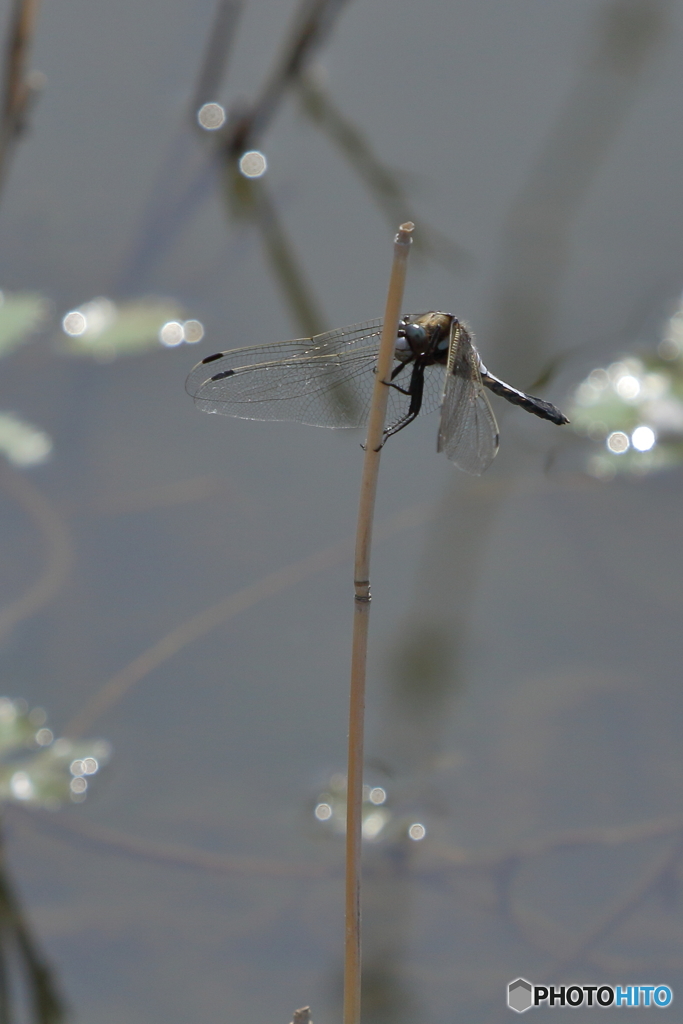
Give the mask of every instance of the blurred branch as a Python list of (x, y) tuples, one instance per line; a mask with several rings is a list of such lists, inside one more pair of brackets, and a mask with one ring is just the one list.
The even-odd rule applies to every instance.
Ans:
[(215, 874), (283, 878), (325, 878), (340, 874), (340, 869), (315, 863), (290, 863), (262, 858), (221, 856), (198, 848), (157, 842), (129, 834), (118, 830), (96, 825), (79, 818), (39, 811), (27, 811), (19, 807), (10, 807), (8, 815), (20, 818), (32, 828), (57, 836), (62, 840), (82, 848), (84, 842), (109, 853), (117, 853), (139, 860), (152, 862), (159, 866), (186, 868), (205, 871)]
[(300, 0), (292, 29), (274, 69), (251, 108), (236, 111), (228, 121), (225, 137), (225, 147), (233, 157), (238, 156), (256, 143), (270, 124), (290, 89), (309, 65), (316, 53), (327, 40), (338, 17), (349, 0)]
[(203, 61), (190, 105), (190, 116), (194, 123), (197, 111), (206, 103), (216, 99), (223, 79), (226, 74), (240, 16), (244, 6), (244, 0), (218, 0), (218, 2)]
[(65, 524), (56, 510), (25, 474), (15, 470), (3, 459), (0, 463), (0, 488), (22, 508), (42, 538), (46, 554), (44, 568), (38, 580), (31, 585), (21, 597), (0, 608), (0, 642), (22, 621), (30, 617), (47, 604), (58, 594), (68, 577), (72, 556), (71, 541)]
[(206, 132), (200, 129), (197, 120), (197, 111), (207, 102), (216, 99), (232, 53), (239, 19), (244, 5), (243, 0), (218, 0), (205, 51), (190, 103), (186, 122), (182, 124), (170, 143), (142, 214), (137, 238), (114, 287), (114, 291), (124, 293), (140, 287), (140, 280), (161, 257), (166, 254), (174, 241), (210, 194), (220, 165), (219, 149), (214, 145), (210, 152), (199, 151), (189, 143), (188, 130), (198, 131), (204, 143), (207, 139)]
[(226, 188), (229, 203), (238, 217), (250, 219), (259, 231), (267, 258), (274, 276), (280, 287), (282, 295), (294, 320), (306, 336), (313, 336), (325, 330), (324, 317), (307, 282), (306, 277), (280, 220), (264, 179), (247, 179), (240, 173), (234, 160), (230, 159), (225, 168)]
[(547, 855), (551, 853), (583, 846), (598, 846), (617, 847), (650, 839), (676, 835), (683, 832), (683, 816), (672, 816), (626, 825), (566, 830), (525, 842), (511, 848), (486, 851), (475, 851), (441, 845), (433, 847), (437, 860), (455, 867), (471, 867), (498, 868), (510, 862), (515, 863)]
[(12, 151), (19, 136), (25, 129), (30, 107), (43, 83), (43, 75), (27, 72), (29, 53), (33, 38), (41, 0), (14, 0), (8, 32), (0, 131), (0, 191), (4, 183)]
[(12, 1021), (9, 979), (7, 960), (14, 946), (25, 973), (29, 1000), (32, 1007), (32, 1024), (58, 1024), (65, 1019), (65, 1007), (57, 991), (51, 972), (37, 948), (6, 872), (6, 865), (0, 837), (0, 984), (2, 991), (0, 998), (0, 1021)]
[(5, 938), (0, 928), (0, 1024), (11, 1024), (10, 985), (6, 960), (7, 954)]
[[(364, 183), (391, 226), (402, 220), (418, 221), (406, 193), (399, 183), (398, 175), (380, 162), (363, 133), (335, 107), (327, 91), (309, 70), (298, 78), (295, 85), (303, 112), (317, 128), (326, 133)], [(472, 265), (471, 255), (436, 229), (429, 227), (423, 221), (414, 239), (414, 248), (420, 253), (453, 268), (463, 269), (463, 265)]]
[(289, 38), (284, 44), (274, 69), (251, 108), (237, 105), (228, 116), (225, 129), (216, 133), (222, 152), (228, 206), (236, 217), (251, 219), (259, 231), (269, 263), (294, 320), (306, 335), (315, 335), (324, 329), (325, 321), (283, 226), (263, 180), (247, 179), (239, 171), (238, 160), (247, 149), (255, 146), (272, 121), (288, 92), (329, 36), (338, 17), (348, 0), (301, 0)]
[[(208, 99), (215, 100), (228, 63), (242, 6), (241, 0), (220, 0), (194, 91), (190, 114), (190, 126), (199, 133), (206, 150), (200, 157), (187, 145), (186, 129), (175, 139), (154, 189), (139, 237), (116, 289), (123, 291), (139, 286), (140, 279), (153, 263), (168, 251), (172, 241), (211, 193), (210, 185), (220, 167), (225, 173), (227, 206), (235, 213), (242, 201), (239, 217), (253, 219), (262, 236), (267, 256), (296, 321), (304, 332), (314, 334), (323, 328), (323, 320), (285, 231), (261, 182), (246, 180), (238, 171), (237, 160), (268, 127), (298, 74), (306, 67), (326, 40), (347, 0), (301, 0), (290, 35), (272, 72), (254, 103), (248, 107), (242, 100), (230, 111), (223, 129), (208, 133), (198, 125), (197, 111)], [(169, 197), (165, 184), (171, 167), (176, 180), (183, 174), (183, 181)]]
[(662, 853), (654, 857), (635, 884), (624, 891), (591, 927), (570, 942), (546, 971), (547, 976), (558, 977), (560, 972), (578, 963), (592, 948), (599, 941), (604, 938), (634, 910), (653, 890), (665, 875), (680, 861), (683, 854), (683, 840), (680, 839)]
[(230, 493), (230, 483), (214, 473), (191, 478), (172, 481), (166, 484), (154, 485), (130, 492), (118, 494), (113, 492), (102, 495), (98, 494), (89, 506), (95, 514), (105, 516), (116, 516), (139, 513), (207, 499)]
[(201, 638), (223, 622), (307, 578), (344, 560), (352, 550), (350, 538), (340, 542), (274, 572), (193, 616), (177, 627), (109, 679), (89, 700), (65, 728), (64, 733), (70, 737), (81, 735), (97, 717), (119, 702), (128, 691), (151, 672), (174, 656), (187, 645)]
[[(201, 638), (223, 622), (294, 585), (344, 561), (354, 551), (352, 538), (346, 538), (274, 572), (193, 616), (174, 629), (113, 676), (95, 692), (64, 730), (66, 736), (75, 737), (90, 727), (96, 718), (119, 702), (131, 688), (189, 644)], [(429, 505), (421, 504), (405, 509), (378, 526), (375, 532), (377, 540), (424, 522), (430, 518), (432, 511)]]
[(666, 39), (670, 0), (610, 0), (601, 10), (595, 24), (595, 45), (579, 71), (577, 82), (549, 133), (527, 181), (512, 204), (505, 225), (493, 308), (492, 340), (503, 377), (514, 367), (519, 380), (529, 379), (539, 365), (552, 330), (560, 288), (570, 254), (571, 235), (575, 219), (608, 152), (618, 136), (638, 94), (643, 71)]
[[(205, 150), (201, 157), (188, 147), (185, 131), (175, 141), (153, 191), (148, 213), (142, 218), (141, 234), (115, 290), (137, 288), (151, 265), (162, 256), (210, 194), (215, 173), (222, 167), (226, 203), (234, 219), (250, 220), (259, 231), (270, 266), (293, 316), (303, 333), (311, 336), (324, 328), (324, 319), (287, 233), (262, 179), (245, 179), (237, 163), (246, 150), (257, 147), (292, 89), (297, 89), (303, 110), (319, 129), (327, 134), (352, 166), (392, 226), (412, 216), (407, 199), (394, 174), (380, 163), (360, 131), (332, 105), (331, 100), (309, 74), (311, 63), (325, 43), (349, 0), (300, 0), (288, 38), (284, 42), (270, 74), (253, 102), (237, 101), (228, 112), (223, 128), (208, 132), (199, 125), (196, 112), (205, 102), (216, 101), (232, 48), (242, 5), (241, 0), (220, 0), (190, 105), (190, 125), (201, 137)], [(472, 257), (435, 228), (420, 226), (415, 239), (422, 253), (452, 268), (463, 269)], [(172, 169), (176, 181), (182, 176), (182, 183), (170, 190), (164, 185)]]

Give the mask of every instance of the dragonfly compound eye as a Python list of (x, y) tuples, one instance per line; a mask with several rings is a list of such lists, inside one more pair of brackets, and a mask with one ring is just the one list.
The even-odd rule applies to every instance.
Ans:
[(428, 346), (428, 338), (427, 333), (424, 327), (414, 324), (406, 324), (403, 332), (412, 352), (416, 355), (424, 354)]

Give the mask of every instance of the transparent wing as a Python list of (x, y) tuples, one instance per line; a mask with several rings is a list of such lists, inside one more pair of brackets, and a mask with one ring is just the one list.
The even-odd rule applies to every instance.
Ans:
[(445, 452), (449, 460), (465, 471), (478, 476), (486, 470), (496, 456), (499, 445), (498, 427), (483, 386), (479, 368), (479, 357), (467, 331), (456, 320), (450, 347), (448, 363), (444, 382), (437, 450)]
[[(375, 378), (375, 370), (383, 319), (374, 320), (333, 330), (314, 337), (234, 349), (208, 357), (194, 367), (187, 379), (186, 389), (201, 410), (250, 420), (290, 421), (333, 428), (362, 426), (366, 422)], [(429, 368), (425, 378), (424, 413), (438, 408), (441, 398), (441, 369)], [(387, 424), (401, 420), (408, 410), (410, 398), (391, 387), (388, 398)], [(408, 388), (411, 369), (409, 364), (397, 375), (396, 384)]]
[(185, 387), (202, 411), (255, 420), (293, 421), (328, 427), (348, 427), (361, 425), (367, 417), (367, 408), (374, 381), (374, 370), (383, 321), (379, 319), (344, 328), (336, 329), (314, 337), (235, 349), (208, 357), (192, 369)]

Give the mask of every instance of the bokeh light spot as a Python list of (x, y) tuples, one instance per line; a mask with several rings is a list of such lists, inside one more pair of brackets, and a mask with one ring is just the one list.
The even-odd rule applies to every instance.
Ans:
[(167, 347), (174, 347), (179, 345), (183, 342), (185, 337), (183, 325), (176, 321), (169, 321), (163, 325), (159, 332), (159, 339), (162, 344)]
[(192, 319), (187, 321), (183, 324), (184, 338), (185, 342), (189, 344), (194, 344), (200, 342), (204, 336), (204, 328), (202, 322)]
[(681, 354), (681, 345), (676, 339), (668, 337), (662, 340), (657, 347), (657, 352), (661, 359), (668, 361), (673, 361), (679, 358)]
[(76, 336), (83, 334), (87, 327), (87, 321), (85, 316), (80, 311), (76, 310), (68, 313), (64, 316), (62, 323), (63, 330), (67, 335)]
[(22, 771), (17, 771), (12, 776), (10, 782), (10, 787), (12, 794), (16, 799), (23, 800), (30, 800), (34, 795), (34, 789), (32, 781), (26, 772)]
[(378, 838), (381, 832), (389, 819), (389, 816), (386, 811), (378, 810), (369, 814), (363, 819), (362, 826), (362, 835), (364, 839), (372, 841)]
[(226, 119), (226, 112), (222, 105), (214, 102), (210, 102), (203, 105), (197, 113), (197, 120), (201, 127), (207, 131), (214, 131), (222, 127)]
[(606, 438), (606, 446), (613, 454), (622, 454), (626, 452), (630, 446), (630, 441), (627, 435), (622, 431), (614, 431)]
[(259, 151), (246, 151), (239, 160), (239, 168), (241, 173), (248, 178), (258, 178), (265, 174), (267, 167), (267, 162), (264, 154)]
[(321, 821), (328, 821), (332, 816), (333, 812), (331, 806), (327, 803), (319, 803), (315, 808), (314, 812), (317, 819)]
[(642, 452), (648, 451), (653, 448), (656, 442), (656, 437), (655, 433), (650, 427), (643, 425), (635, 429), (631, 436), (631, 442), (634, 448)]
[(641, 387), (640, 381), (634, 376), (626, 374), (618, 378), (615, 384), (615, 389), (617, 393), (623, 400), (628, 401), (635, 399), (639, 394)]

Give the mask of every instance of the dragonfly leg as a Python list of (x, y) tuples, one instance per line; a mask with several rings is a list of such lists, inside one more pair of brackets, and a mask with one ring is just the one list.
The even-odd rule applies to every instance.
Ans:
[(410, 396), (411, 401), (407, 413), (398, 421), (384, 430), (384, 436), (381, 447), (385, 444), (389, 437), (397, 433), (414, 420), (420, 413), (423, 399), (424, 387), (424, 364), (416, 359), (413, 366), (409, 388), (406, 390), (394, 384), (389, 385), (404, 394)]
[(402, 372), (406, 365), (405, 363), (400, 363), (393, 369), (389, 382), (385, 382), (387, 386), (392, 388), (407, 396), (413, 395), (410, 389), (412, 386), (412, 378), (411, 380), (411, 384), (408, 389), (404, 389), (400, 385), (393, 383), (396, 377)]

